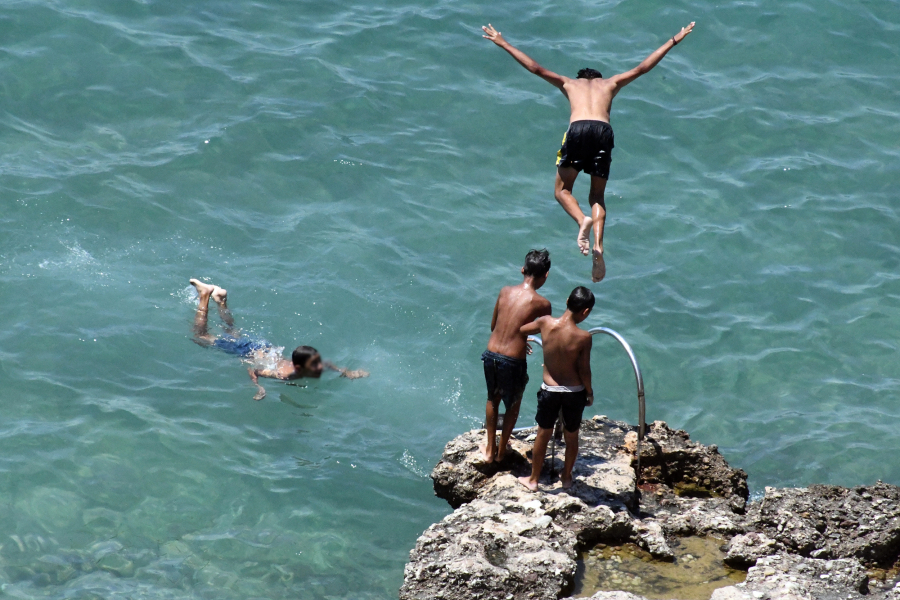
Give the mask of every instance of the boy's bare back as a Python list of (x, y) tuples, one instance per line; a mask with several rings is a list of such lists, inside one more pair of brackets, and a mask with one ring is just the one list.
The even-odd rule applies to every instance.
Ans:
[(550, 302), (529, 285), (523, 283), (515, 286), (508, 286), (501, 289), (496, 302), (491, 326), (492, 332), (487, 347), (489, 351), (514, 358), (525, 359), (526, 355), (526, 337), (520, 333), (520, 327), (552, 312)]
[(560, 386), (575, 386), (582, 385), (591, 390), (590, 371), (590, 354), (592, 346), (591, 335), (577, 326), (567, 313), (560, 318), (542, 317), (535, 324), (539, 326), (543, 345), (544, 367), (544, 381), (547, 385)]

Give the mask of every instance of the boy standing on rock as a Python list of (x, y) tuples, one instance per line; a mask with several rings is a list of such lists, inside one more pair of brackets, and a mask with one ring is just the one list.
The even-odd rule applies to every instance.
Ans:
[(561, 480), (564, 490), (572, 486), (572, 471), (578, 452), (578, 434), (584, 408), (593, 404), (593, 393), (591, 379), (590, 354), (592, 346), (591, 334), (577, 326), (589, 316), (596, 301), (593, 294), (587, 287), (579, 286), (573, 290), (567, 301), (567, 310), (560, 318), (545, 316), (521, 327), (521, 334), (528, 335), (540, 333), (542, 338), (544, 361), (543, 382), (538, 393), (538, 405), (536, 419), (538, 429), (532, 453), (532, 474), (527, 477), (520, 477), (519, 481), (532, 491), (537, 491), (547, 446), (558, 415), (562, 411), (565, 441), (565, 463)]
[[(526, 336), (519, 331), (522, 326), (551, 313), (550, 302), (536, 292), (547, 280), (551, 263), (548, 250), (530, 250), (521, 271), (524, 277), (522, 284), (502, 288), (496, 301), (491, 324), (491, 334), (486, 350), (482, 355), (488, 395), (486, 406), (486, 444), (482, 449), (485, 462), (501, 461), (505, 458), (508, 442), (518, 416), (521, 400), (528, 380), (526, 358)], [(497, 409), (502, 398), (506, 409), (499, 447), (496, 444)]]

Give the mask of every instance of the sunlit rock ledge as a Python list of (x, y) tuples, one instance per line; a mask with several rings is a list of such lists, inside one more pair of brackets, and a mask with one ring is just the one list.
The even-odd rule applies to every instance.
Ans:
[[(539, 492), (530, 492), (515, 479), (530, 472), (529, 453), (535, 429), (519, 431), (511, 442), (513, 450), (502, 465), (484, 465), (477, 450), (484, 437), (483, 430), (470, 431), (449, 442), (432, 473), (436, 493), (455, 508), (454, 512), (422, 533), (410, 555), (400, 593), (401, 600), (463, 599), (506, 600), (563, 598), (572, 590), (578, 552), (598, 544), (634, 543), (661, 561), (674, 557), (669, 542), (679, 536), (700, 535), (720, 538), (727, 551), (725, 563), (749, 571), (746, 582), (716, 590), (712, 600), (899, 598), (900, 584), (894, 585), (900, 552), (900, 488), (882, 483), (850, 489), (824, 485), (784, 489), (766, 488), (763, 499), (748, 503), (747, 474), (728, 465), (716, 448), (691, 441), (688, 434), (656, 420), (647, 430), (641, 449), (640, 493), (636, 493), (636, 428), (600, 416), (583, 422), (573, 488), (563, 491), (558, 480), (550, 483), (550, 469), (562, 470), (563, 446), (545, 464)], [(634, 600), (642, 597), (616, 591), (596, 593), (593, 598)]]

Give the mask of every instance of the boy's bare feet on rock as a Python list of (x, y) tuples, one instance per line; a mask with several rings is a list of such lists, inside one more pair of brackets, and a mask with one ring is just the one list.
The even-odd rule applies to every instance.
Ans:
[(527, 476), (523, 477), (518, 477), (518, 481), (527, 488), (532, 491), (538, 491), (538, 485), (536, 482), (532, 482), (530, 477)]
[(506, 457), (507, 453), (512, 450), (511, 445), (507, 444), (505, 448), (499, 448), (497, 453), (496, 460), (499, 462), (503, 462)]

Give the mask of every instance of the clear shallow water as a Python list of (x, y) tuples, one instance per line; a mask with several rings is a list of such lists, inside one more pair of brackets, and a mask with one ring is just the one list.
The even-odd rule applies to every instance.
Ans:
[(724, 541), (717, 538), (687, 537), (674, 540), (674, 561), (657, 561), (647, 552), (632, 544), (609, 547), (602, 545), (581, 554), (576, 572), (573, 596), (589, 598), (599, 591), (613, 591), (620, 590), (659, 600), (708, 600), (715, 589), (743, 582), (748, 573), (726, 567), (723, 563), (725, 553), (721, 550)]
[[(0, 565), (5, 593), (23, 597), (395, 598), (408, 552), (420, 532), (449, 511), (425, 477), (448, 439), (482, 421), (484, 396), (480, 362), (498, 286), (515, 281), (528, 248), (549, 247), (554, 265), (545, 292), (558, 313), (570, 288), (589, 281), (589, 261), (574, 252), (574, 227), (552, 198), (553, 160), (566, 123), (566, 99), (478, 35), (487, 20), (549, 68), (570, 74), (589, 64), (607, 72), (629, 69), (690, 19), (698, 29), (658, 67), (618, 95), (612, 115), (617, 141), (608, 196), (607, 269), (590, 325), (610, 325), (630, 339), (644, 368), (649, 419), (663, 419), (707, 443), (717, 443), (731, 462), (749, 471), (752, 490), (768, 485), (899, 483), (897, 327), (900, 316), (896, 41), (900, 15), (892, 2), (748, 2), (679, 4), (511, 2), (370, 4), (183, 2), (7, 2), (0, 16), (0, 394), (4, 411), (0, 440)], [(190, 343), (192, 301), (186, 279), (203, 276), (227, 288), (238, 325), (283, 346), (311, 343), (337, 364), (372, 371), (369, 380), (327, 378), (298, 387), (268, 384), (269, 398), (259, 404), (238, 360)], [(596, 341), (597, 413), (634, 421), (636, 413), (631, 368), (612, 340)], [(535, 403), (529, 390), (522, 417), (528, 425)]]

